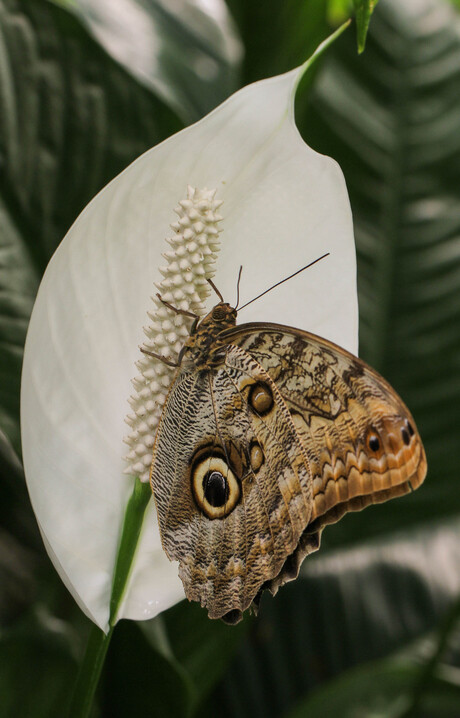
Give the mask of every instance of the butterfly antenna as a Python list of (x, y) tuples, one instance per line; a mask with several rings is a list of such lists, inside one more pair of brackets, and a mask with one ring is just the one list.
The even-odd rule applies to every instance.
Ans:
[(215, 292), (219, 298), (222, 303), (224, 302), (223, 296), (222, 295), (216, 286), (210, 278), (207, 278), (207, 281)]
[(331, 254), (328, 252), (302, 268), (285, 278), (276, 283), (243, 305), (239, 310), (240, 311), (247, 306), (275, 288), (294, 277), (308, 268), (312, 266)]
[(239, 299), (239, 295), (240, 281), (242, 273), (243, 266), (241, 265), (239, 269), (239, 272), (237, 282), (237, 288), (236, 286), (237, 291), (236, 304), (234, 308), (235, 308), (236, 311), (238, 309)]

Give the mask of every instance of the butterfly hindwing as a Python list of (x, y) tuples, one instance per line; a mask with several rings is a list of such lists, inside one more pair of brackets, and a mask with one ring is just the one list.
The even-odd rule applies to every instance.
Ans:
[[(312, 505), (311, 474), (307, 457), (289, 412), (269, 374), (243, 348), (230, 346), (220, 366), (198, 371), (179, 371), (169, 393), (156, 436), (151, 474), (151, 482), (156, 502), (163, 545), (170, 559), (179, 561), (179, 571), (187, 596), (207, 607), (210, 617), (224, 617), (233, 622), (251, 604), (263, 585), (278, 575), (289, 555), (293, 553), (311, 517)], [(223, 475), (227, 485), (225, 492), (214, 474)]]

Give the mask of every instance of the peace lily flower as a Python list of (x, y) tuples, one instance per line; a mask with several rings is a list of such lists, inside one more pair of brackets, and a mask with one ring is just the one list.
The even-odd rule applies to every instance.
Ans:
[[(241, 304), (328, 251), (330, 256), (243, 309), (239, 321), (269, 321), (292, 325), (320, 334), (356, 353), (357, 347), (357, 301), (355, 283), (355, 258), (350, 207), (342, 173), (334, 161), (316, 153), (302, 141), (294, 122), (294, 98), (299, 81), (325, 44), (300, 68), (242, 89), (198, 123), (186, 129), (141, 156), (95, 197), (75, 222), (51, 260), (40, 287), (30, 323), (24, 359), (22, 395), (22, 435), (25, 470), (32, 502), (47, 550), (59, 574), (83, 610), (104, 631), (119, 618), (143, 619), (152, 617), (184, 597), (176, 566), (162, 552), (153, 500), (139, 513), (138, 534), (124, 523), (127, 506), (136, 504), (135, 476), (146, 479), (155, 425), (171, 374), (154, 369), (155, 360), (139, 352), (142, 344), (173, 359), (186, 337), (186, 323), (150, 298), (161, 288), (163, 299), (203, 311), (217, 302), (204, 279), (211, 276), (227, 302), (234, 303), (239, 265), (244, 265), (240, 290)], [(123, 564), (118, 547), (127, 539), (132, 551)], [(179, 216), (172, 233), (169, 227), (179, 201)], [(112, 601), (119, 574), (123, 578), (116, 602)]]

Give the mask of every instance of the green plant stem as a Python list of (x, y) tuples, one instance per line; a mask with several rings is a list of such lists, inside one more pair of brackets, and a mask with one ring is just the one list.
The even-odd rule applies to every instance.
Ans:
[(116, 622), (120, 605), (123, 598), (133, 561), (142, 527), (145, 511), (152, 495), (150, 485), (142, 482), (136, 477), (134, 488), (126, 509), (121, 539), (117, 556), (112, 587), (109, 624), (113, 626)]
[(90, 715), (94, 697), (107, 651), (114, 628), (113, 626), (109, 629), (108, 633), (104, 633), (98, 626), (93, 625), (90, 632), (83, 660), (78, 673), (76, 681), (69, 711), (69, 718), (85, 718)]
[(118, 615), (119, 610), (126, 588), (143, 523), (144, 514), (151, 496), (150, 485), (141, 483), (136, 477), (134, 488), (126, 509), (121, 537), (115, 565), (110, 604), (109, 631), (106, 633), (94, 625), (91, 630), (83, 660), (78, 673), (68, 714), (69, 718), (88, 718), (92, 708), (94, 697)]

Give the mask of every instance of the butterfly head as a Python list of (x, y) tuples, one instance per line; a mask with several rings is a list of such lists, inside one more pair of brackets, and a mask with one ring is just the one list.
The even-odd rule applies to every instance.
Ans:
[(233, 326), (236, 322), (237, 312), (235, 308), (231, 307), (228, 303), (221, 302), (215, 306), (212, 311), (211, 314), (213, 320), (218, 323), (231, 323)]
[(223, 302), (219, 302), (203, 319), (200, 323), (200, 327), (213, 326), (219, 333), (225, 329), (235, 326), (237, 315), (237, 310), (227, 303)]
[(199, 322), (193, 325), (188, 339), (185, 343), (179, 355), (178, 361), (179, 365), (187, 366), (192, 365), (196, 367), (205, 366), (209, 366), (215, 362), (219, 363), (221, 360), (221, 353), (222, 345), (219, 341), (219, 335), (225, 330), (236, 326), (237, 311), (227, 303), (220, 302)]

